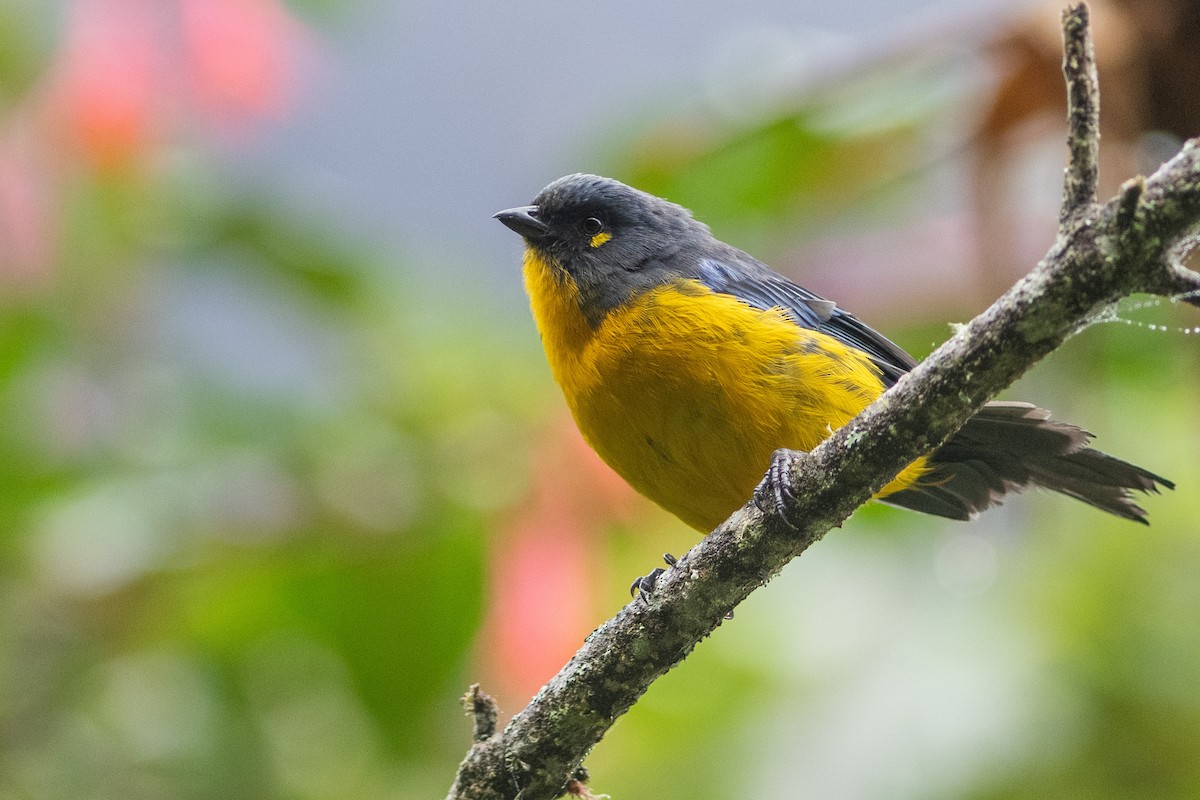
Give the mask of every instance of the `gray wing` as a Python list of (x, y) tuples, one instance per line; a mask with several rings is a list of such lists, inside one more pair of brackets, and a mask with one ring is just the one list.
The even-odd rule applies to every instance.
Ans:
[(829, 335), (849, 346), (865, 352), (880, 369), (885, 384), (889, 386), (918, 363), (907, 352), (836, 304), (800, 286), (744, 253), (733, 251), (720, 258), (704, 257), (695, 264), (695, 277), (711, 290), (734, 296), (754, 307), (765, 310), (776, 307), (784, 309), (797, 325)]

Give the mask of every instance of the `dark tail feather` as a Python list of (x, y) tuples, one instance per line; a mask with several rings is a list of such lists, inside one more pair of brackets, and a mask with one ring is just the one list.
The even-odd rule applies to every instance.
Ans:
[(1146, 512), (1132, 500), (1131, 491), (1157, 492), (1160, 486), (1174, 489), (1174, 483), (1143, 469), (1086, 446), (1092, 435), (1077, 427), (1050, 419), (1049, 412), (1024, 403), (999, 402), (987, 404), (965, 426), (930, 457), (930, 470), (916, 486), (886, 496), (884, 503), (958, 520), (969, 519), (982, 510), (1000, 503), (1004, 495), (1036, 486), (1062, 493), (1121, 517), (1148, 525)]

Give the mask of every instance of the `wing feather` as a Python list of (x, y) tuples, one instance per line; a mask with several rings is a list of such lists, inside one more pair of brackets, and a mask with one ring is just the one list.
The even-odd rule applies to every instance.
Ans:
[(879, 368), (885, 383), (890, 386), (917, 363), (907, 352), (836, 304), (800, 286), (744, 253), (731, 249), (720, 258), (704, 257), (695, 264), (695, 278), (712, 290), (734, 296), (754, 307), (765, 310), (776, 307), (784, 309), (797, 325), (829, 335), (850, 346), (865, 352)]

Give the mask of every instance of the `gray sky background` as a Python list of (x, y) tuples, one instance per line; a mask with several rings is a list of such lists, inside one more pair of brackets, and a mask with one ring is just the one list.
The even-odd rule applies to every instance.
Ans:
[(697, 0), (693, 2), (530, 0), (523, 2), (389, 2), (362, 0), (325, 27), (318, 82), (307, 91), (297, 115), (262, 139), (238, 162), (253, 170), (263, 170), (267, 186), (319, 213), (330, 213), (351, 231), (399, 245), (411, 258), (427, 263), (479, 265), (501, 285), (513, 284), (499, 270), (510, 268), (519, 243), (489, 216), (496, 210), (527, 202), (544, 184), (564, 173), (600, 169), (592, 144), (653, 111), (693, 106), (711, 96), (718, 77), (754, 65), (802, 74), (827, 69), (831, 61), (859, 59), (867, 47), (888, 47), (924, 31), (959, 24), (979, 30), (979, 18), (1029, 4), (992, 0), (785, 0)]

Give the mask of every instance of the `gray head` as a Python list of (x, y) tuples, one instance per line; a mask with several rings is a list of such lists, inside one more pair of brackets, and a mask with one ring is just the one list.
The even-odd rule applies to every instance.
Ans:
[(609, 178), (586, 174), (577, 174), (559, 178), (541, 191), (532, 205), (499, 212), (494, 216), (525, 239), (527, 246), (564, 276), (569, 276), (579, 289), (582, 312), (596, 326), (608, 311), (624, 303), (630, 296), (662, 284), (681, 274), (690, 260), (678, 258), (683, 251), (712, 242), (707, 226), (694, 220), (687, 209)]

